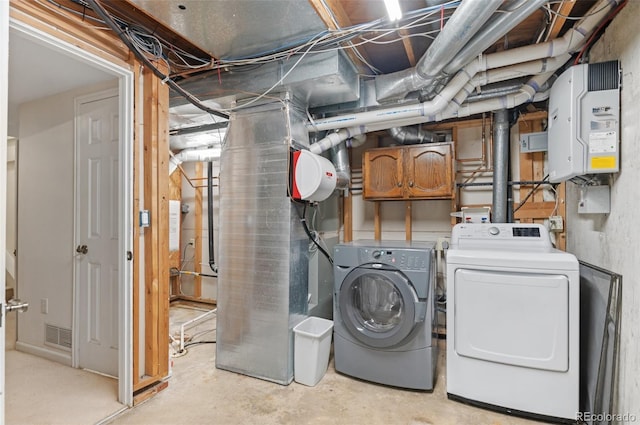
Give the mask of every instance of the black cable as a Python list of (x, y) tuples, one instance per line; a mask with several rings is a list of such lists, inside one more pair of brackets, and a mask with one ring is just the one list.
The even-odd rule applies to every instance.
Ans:
[(307, 204), (305, 201), (302, 215), (296, 205), (295, 208), (300, 218), (300, 221), (308, 237), (317, 247), (320, 251), (327, 259), (333, 266), (333, 260), (330, 255), (316, 240), (311, 233), (306, 222), (306, 210)]
[(190, 346), (201, 344), (214, 344), (218, 341), (212, 340), (214, 341), (196, 341), (185, 344), (184, 347), (185, 349)]
[(100, 16), (105, 22), (117, 35), (136, 57), (160, 79), (165, 82), (175, 91), (181, 95), (192, 104), (202, 110), (213, 115), (223, 118), (228, 119), (229, 115), (206, 106), (197, 98), (183, 89), (166, 75), (162, 74), (151, 62), (145, 55), (140, 52), (137, 48), (125, 34), (123, 30), (116, 23), (109, 13), (101, 5), (98, 0), (86, 0), (94, 12)]
[(538, 183), (527, 195), (524, 199), (525, 200), (521, 201), (518, 207), (513, 210), (514, 214), (519, 210), (534, 193), (541, 185), (547, 183), (549, 177), (548, 173), (544, 178), (542, 182)]

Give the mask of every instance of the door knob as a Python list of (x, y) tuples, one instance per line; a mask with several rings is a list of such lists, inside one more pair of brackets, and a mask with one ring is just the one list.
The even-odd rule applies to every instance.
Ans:
[(413, 187), (414, 186), (414, 182), (412, 181), (409, 182), (409, 187)]
[(88, 246), (86, 245), (78, 245), (76, 249), (76, 252), (82, 254), (87, 254), (88, 250)]
[(22, 302), (18, 299), (12, 299), (7, 302), (5, 309), (6, 312), (16, 311), (20, 312), (24, 312), (28, 310), (29, 304), (24, 302)]

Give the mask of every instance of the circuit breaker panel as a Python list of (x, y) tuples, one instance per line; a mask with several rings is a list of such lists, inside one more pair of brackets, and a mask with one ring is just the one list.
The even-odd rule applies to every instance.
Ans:
[(549, 181), (554, 182), (561, 182), (575, 177), (603, 173), (619, 172), (619, 159), (620, 86), (621, 72), (618, 60), (600, 63), (576, 65), (563, 72), (552, 86), (549, 99), (548, 150)]

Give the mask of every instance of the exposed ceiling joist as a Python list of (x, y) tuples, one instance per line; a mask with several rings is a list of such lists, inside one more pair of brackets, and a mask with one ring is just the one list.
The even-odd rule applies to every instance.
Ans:
[[(341, 0), (309, 0), (309, 2), (329, 30), (336, 30), (348, 27), (353, 25), (353, 23), (344, 9), (340, 1)], [(359, 72), (367, 72), (362, 63), (361, 59), (358, 58), (352, 48), (345, 51), (349, 57), (358, 68)], [(372, 63), (365, 50), (364, 49), (358, 48), (356, 47), (359, 53), (367, 62)]]
[(569, 16), (576, 4), (576, 0), (565, 0), (560, 3), (556, 9), (556, 13), (553, 18), (551, 26), (545, 40), (550, 40), (554, 39), (558, 36), (564, 25), (566, 21), (566, 17)]

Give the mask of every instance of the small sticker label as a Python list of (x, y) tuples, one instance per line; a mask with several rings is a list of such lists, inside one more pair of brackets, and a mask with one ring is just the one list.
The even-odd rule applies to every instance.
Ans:
[(616, 131), (607, 131), (605, 132), (594, 132), (589, 134), (589, 153), (594, 154), (616, 152), (617, 139), (617, 135)]
[(616, 156), (608, 156), (606, 157), (597, 157), (591, 158), (591, 169), (597, 170), (604, 169), (611, 169), (615, 168), (616, 164)]

